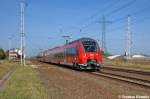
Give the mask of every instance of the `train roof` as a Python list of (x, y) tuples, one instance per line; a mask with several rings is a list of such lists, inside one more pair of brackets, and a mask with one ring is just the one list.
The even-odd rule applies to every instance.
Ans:
[(87, 40), (85, 41), (89, 40), (96, 41), (93, 39), (88, 37), (86, 38), (80, 38), (74, 41), (70, 42), (69, 43), (69, 44), (73, 43), (77, 41), (83, 41)]
[[(69, 44), (76, 43), (74, 42), (81, 41), (89, 41), (87, 40), (96, 41), (94, 39), (87, 37), (83, 37), (85, 38), (80, 38), (71, 42), (67, 43)], [(49, 49), (43, 52), (46, 52), (50, 50), (55, 50), (53, 49), (61, 48), (67, 45), (65, 44), (66, 45), (59, 46)]]
[(81, 38), (77, 40), (83, 41), (85, 40), (89, 40), (96, 41), (94, 39), (90, 38)]

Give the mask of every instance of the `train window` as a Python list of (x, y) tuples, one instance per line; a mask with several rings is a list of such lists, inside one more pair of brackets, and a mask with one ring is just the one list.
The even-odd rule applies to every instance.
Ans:
[(74, 48), (72, 48), (72, 54), (75, 55), (77, 54), (77, 50), (74, 46)]
[(67, 56), (73, 56), (77, 55), (77, 50), (74, 46), (73, 48), (68, 48), (66, 52), (67, 52)]
[(97, 51), (97, 47), (98, 47), (95, 41), (83, 41), (82, 43), (84, 48), (86, 52), (93, 52)]
[(63, 58), (63, 53), (58, 53), (54, 54), (54, 57), (57, 58)]

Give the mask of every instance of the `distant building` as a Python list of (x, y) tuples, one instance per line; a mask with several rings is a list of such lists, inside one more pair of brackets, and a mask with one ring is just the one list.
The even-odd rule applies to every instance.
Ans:
[(143, 55), (133, 55), (132, 58), (147, 58)]
[(111, 60), (115, 59), (121, 56), (122, 55), (114, 55), (106, 57)]
[(16, 48), (12, 48), (14, 49), (10, 49), (9, 52), (9, 59), (14, 60), (15, 59), (19, 59), (21, 54), (20, 51), (20, 49)]

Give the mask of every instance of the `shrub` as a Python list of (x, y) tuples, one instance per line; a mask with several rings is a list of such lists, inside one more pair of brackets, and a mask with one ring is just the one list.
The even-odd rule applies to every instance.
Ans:
[(4, 50), (1, 48), (0, 49), (0, 59), (5, 59), (6, 57)]

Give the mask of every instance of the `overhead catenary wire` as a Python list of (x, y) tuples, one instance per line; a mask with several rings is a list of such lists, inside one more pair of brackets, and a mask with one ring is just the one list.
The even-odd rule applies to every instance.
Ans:
[[(96, 16), (102, 11), (106, 10), (111, 6), (113, 6), (120, 2), (122, 0), (117, 0), (114, 2), (110, 3), (110, 5), (104, 9), (99, 11), (92, 15), (88, 18), (86, 20), (87, 23), (87, 20), (91, 20), (92, 19)], [(81, 30), (88, 27), (93, 24), (97, 22), (95, 21), (93, 21), (87, 24), (81, 25), (83, 26), (79, 29)]]
[(33, 46), (36, 50), (40, 50), (42, 48), (40, 47), (39, 46), (39, 45), (32, 42), (32, 40), (28, 37), (30, 36), (25, 35), (25, 36), (27, 40), (31, 46), (33, 49)]
[[(150, 16), (146, 17), (138, 21), (133, 20), (131, 23), (131, 25), (133, 25), (137, 23), (141, 23), (147, 20), (150, 20)], [(123, 29), (126, 25), (124, 24), (116, 28), (110, 29), (109, 32), (116, 31)], [(131, 15), (131, 17), (132, 17), (132, 16)]]
[[(132, 0), (132, 1), (126, 3), (127, 3), (120, 7), (115, 9), (111, 11), (109, 13), (105, 14), (105, 17), (107, 17), (113, 14), (116, 13), (130, 6), (136, 2), (136, 0)], [(103, 11), (101, 10), (91, 16), (89, 18), (86, 19), (86, 22), (87, 22), (87, 20), (90, 20), (92, 19), (100, 13), (100, 11)], [(93, 22), (91, 22), (82, 26), (83, 28), (88, 27), (88, 26), (93, 24)], [(115, 3), (114, 5), (116, 5), (118, 1), (119, 2), (120, 0), (117, 1), (112, 3)], [(109, 7), (106, 8), (108, 9)], [(104, 10), (103, 10), (104, 11)], [(121, 18), (122, 19), (122, 18)], [(117, 19), (118, 20), (118, 19)], [(81, 28), (80, 29), (81, 29)]]
[[(145, 12), (146, 10), (147, 8), (148, 10), (148, 7), (144, 7), (144, 8), (130, 14), (132, 17), (136, 17), (136, 16)], [(127, 20), (125, 19), (129, 16), (127, 15), (123, 16), (123, 17), (112, 20), (112, 24), (114, 24), (120, 22), (124, 20)], [(112, 29), (110, 30), (115, 30), (120, 29), (126, 26), (124, 25), (120, 26), (118, 28)], [(133, 23), (134, 22), (130, 23), (133, 24)], [(150, 17), (145, 17), (148, 18)]]
[(138, 0), (133, 0), (129, 2), (128, 2), (122, 6), (113, 10), (107, 14), (104, 15), (107, 16), (107, 17), (120, 11), (130, 6), (136, 2)]
[[(134, 15), (134, 17), (142, 13), (144, 13), (145, 10), (149, 8), (147, 7), (144, 8), (135, 12), (129, 14), (133, 17)], [(117, 23), (124, 20), (129, 16), (127, 15), (124, 16), (119, 18), (117, 18), (113, 20), (112, 19), (112, 24)]]
[[(122, 21), (125, 21), (128, 16), (129, 15), (125, 15), (125, 16), (118, 18), (115, 19), (111, 21), (113, 25), (114, 24)], [(133, 18), (134, 17), (142, 13), (144, 13), (145, 10), (149, 8), (147, 7), (146, 7), (142, 9), (137, 11), (130, 14)], [(83, 29), (79, 29), (81, 30), (88, 27), (93, 24), (95, 23), (93, 22), (90, 23), (85, 26), (81, 28)], [(120, 26), (117, 28), (111, 30), (115, 30), (119, 29), (123, 27), (125, 27), (125, 25), (121, 25), (123, 26)]]
[(105, 7), (99, 10), (95, 13), (87, 18), (80, 22), (78, 23), (80, 24), (84, 22), (82, 21), (87, 22), (87, 20), (95, 19), (93, 18), (97, 16), (100, 14), (101, 14), (102, 11), (106, 11), (111, 5), (111, 7), (117, 4), (121, 1), (123, 0), (115, 0), (115, 1), (108, 3), (109, 4)]

